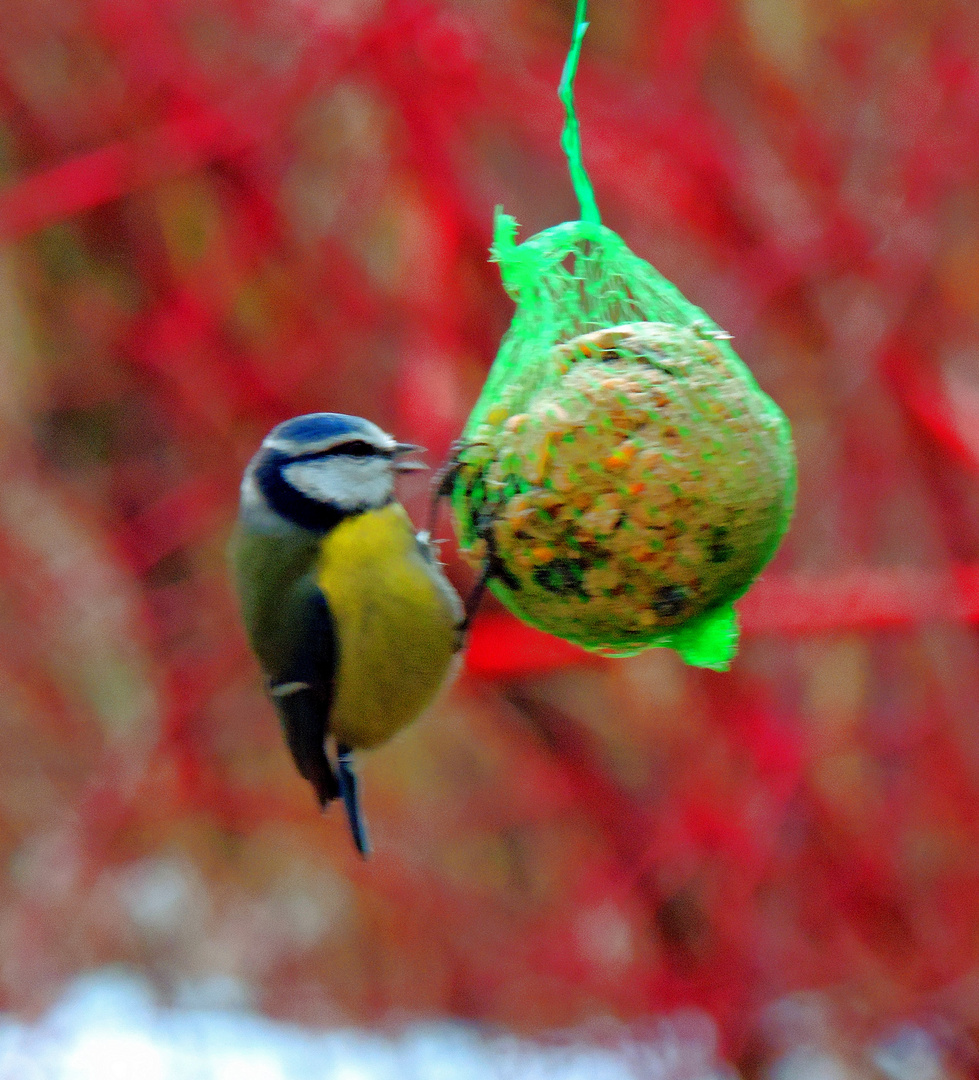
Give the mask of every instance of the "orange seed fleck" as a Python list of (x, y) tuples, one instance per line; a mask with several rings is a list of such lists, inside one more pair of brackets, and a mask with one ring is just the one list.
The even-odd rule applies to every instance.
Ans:
[(636, 448), (634, 444), (630, 443), (625, 443), (605, 459), (605, 469), (614, 470), (625, 468), (635, 456), (636, 452)]

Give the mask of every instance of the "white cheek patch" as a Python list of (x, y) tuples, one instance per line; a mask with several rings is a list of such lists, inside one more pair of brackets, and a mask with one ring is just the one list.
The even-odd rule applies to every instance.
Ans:
[(338, 455), (319, 459), (295, 462), (285, 467), (282, 474), (287, 483), (301, 493), (319, 502), (334, 504), (338, 509), (351, 511), (384, 505), (393, 494), (393, 475), (391, 462), (385, 457), (368, 457), (360, 458), (343, 455)]

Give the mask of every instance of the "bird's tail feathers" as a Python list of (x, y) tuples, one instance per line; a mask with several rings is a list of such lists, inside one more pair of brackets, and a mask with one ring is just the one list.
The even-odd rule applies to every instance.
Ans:
[(351, 749), (341, 743), (338, 747), (338, 763), (337, 772), (341, 794), (355, 845), (359, 853), (366, 859), (370, 853), (370, 844), (362, 811), (360, 805), (357, 778), (351, 766)]

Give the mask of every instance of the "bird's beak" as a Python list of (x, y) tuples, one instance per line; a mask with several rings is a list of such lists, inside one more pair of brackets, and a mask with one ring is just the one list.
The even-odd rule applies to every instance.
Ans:
[[(398, 472), (419, 471), (425, 470), (429, 467), (424, 463), (419, 461), (399, 460), (394, 462), (393, 468)], [(419, 452), (425, 452), (425, 448), (417, 444), (401, 443), (397, 443), (394, 448), (394, 454), (396, 457), (401, 455)]]

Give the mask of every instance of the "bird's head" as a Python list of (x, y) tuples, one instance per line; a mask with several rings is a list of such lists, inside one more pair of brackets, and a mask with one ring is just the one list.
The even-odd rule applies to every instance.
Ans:
[(241, 488), (241, 515), (246, 522), (261, 528), (273, 528), (286, 524), (316, 531), (328, 530), (345, 517), (384, 506), (393, 499), (395, 474), (426, 467), (419, 462), (404, 459), (404, 455), (423, 449), (415, 445), (400, 443), (373, 423), (361, 418), (337, 413), (317, 413), (300, 416), (279, 424), (269, 433), (246, 469)]

